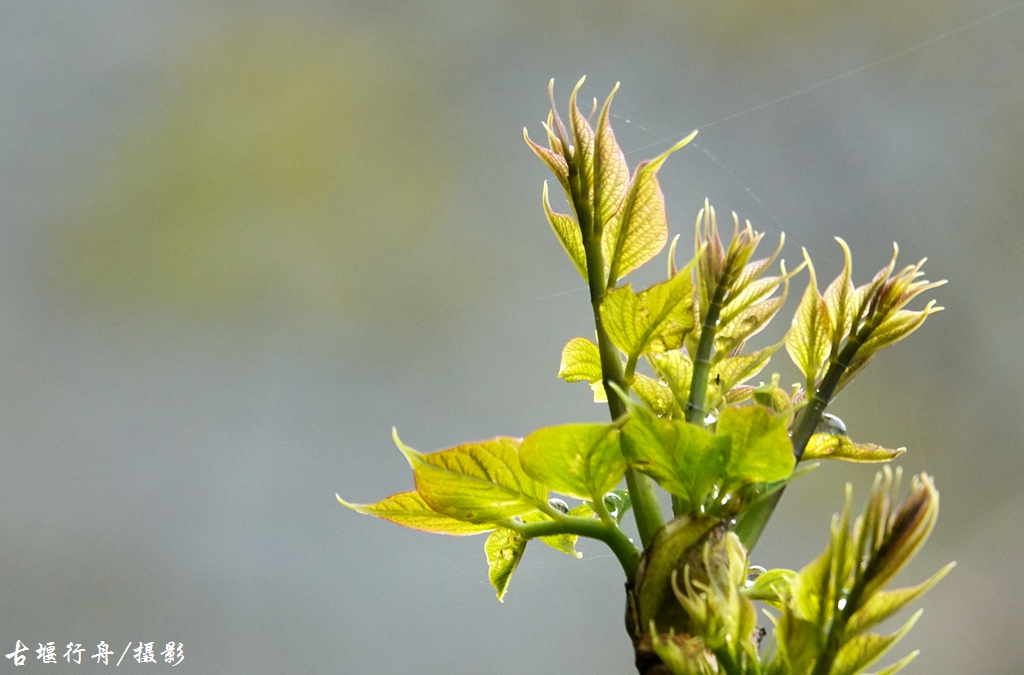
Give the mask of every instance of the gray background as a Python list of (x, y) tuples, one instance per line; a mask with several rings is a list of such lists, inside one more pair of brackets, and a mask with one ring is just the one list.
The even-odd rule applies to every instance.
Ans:
[[(585, 291), (544, 222), (538, 199), (546, 171), (522, 143), (522, 126), (541, 138), (547, 78), (554, 77), (561, 106), (579, 75), (588, 74), (583, 97), (601, 97), (620, 79), (614, 123), (632, 164), (700, 126), (697, 145), (675, 155), (662, 170), (671, 228), (688, 242), (695, 213), (706, 196), (725, 214), (734, 209), (774, 239), (784, 229), (790, 264), (808, 247), (825, 282), (840, 270), (839, 234), (853, 246), (855, 280), (861, 284), (886, 262), (893, 239), (908, 263), (929, 255), (928, 276), (952, 282), (934, 293), (947, 308), (910, 339), (882, 355), (833, 406), (856, 439), (909, 448), (903, 467), (935, 474), (943, 498), (940, 525), (902, 581), (915, 583), (952, 558), (961, 564), (923, 603), (927, 613), (894, 654), (925, 650), (906, 673), (1019, 673), (1024, 670), (1022, 555), (1022, 387), (1021, 215), (1024, 211), (1024, 7), (1020, 3), (912, 0), (857, 2), (693, 0), (630, 2), (451, 0), (440, 2), (0, 2), (0, 645), (81, 642), (89, 655), (103, 639), (119, 654), (128, 641), (184, 642), (186, 673), (629, 673), (630, 647), (622, 627), (621, 572), (600, 544), (584, 543), (582, 562), (536, 545), (528, 551), (502, 606), (488, 585), (481, 537), (456, 539), (416, 533), (344, 510), (333, 495), (367, 503), (412, 486), (408, 467), (389, 439), (392, 424), (420, 451), (567, 421), (604, 420), (586, 388), (555, 379), (561, 345), (592, 330)], [(848, 479), (861, 502), (874, 469), (830, 464), (791, 488), (754, 558), (759, 565), (799, 567), (820, 549)], [(781, 352), (770, 366), (791, 383), (797, 373)], [(802, 276), (790, 295), (790, 313), (806, 281)], [(786, 328), (782, 316), (762, 344)]]

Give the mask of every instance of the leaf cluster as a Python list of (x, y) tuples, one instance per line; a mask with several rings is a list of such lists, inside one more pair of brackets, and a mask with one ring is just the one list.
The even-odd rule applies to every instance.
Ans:
[[(634, 642), (639, 672), (756, 674), (849, 675), (860, 673), (911, 626), (885, 638), (865, 631), (922, 594), (949, 569), (915, 589), (882, 590), (928, 536), (937, 514), (937, 495), (928, 476), (915, 477), (910, 498), (894, 508), (891, 471), (878, 479), (864, 514), (849, 528), (849, 506), (833, 524), (830, 548), (800, 572), (772, 569), (748, 585), (749, 554), (788, 483), (814, 466), (797, 463), (820, 459), (886, 463), (906, 451), (851, 441), (841, 420), (825, 412), (834, 397), (883, 349), (907, 337), (941, 308), (931, 301), (921, 310), (905, 309), (916, 296), (943, 283), (921, 280), (923, 261), (896, 271), (896, 256), (866, 285), (853, 286), (851, 252), (843, 240), (844, 269), (821, 293), (810, 256), (789, 272), (780, 257), (786, 237), (764, 258), (755, 255), (764, 235), (733, 213), (731, 239), (722, 239), (714, 207), (706, 201), (695, 219), (693, 257), (680, 268), (676, 263), (677, 235), (669, 247), (666, 279), (639, 291), (620, 280), (658, 256), (670, 239), (665, 204), (656, 174), (669, 156), (691, 141), (696, 131), (631, 172), (609, 122), (615, 87), (599, 111), (596, 99), (587, 117), (576, 106), (582, 79), (571, 93), (567, 123), (555, 108), (552, 82), (544, 145), (534, 142), (524, 128), (526, 144), (553, 173), (568, 206), (565, 213), (553, 207), (547, 181), (541, 191), (543, 213), (574, 268), (588, 282), (595, 334), (571, 338), (562, 350), (557, 376), (568, 382), (587, 382), (597, 402), (607, 403), (612, 421), (563, 424), (536, 430), (524, 438), (500, 437), (423, 454), (394, 439), (412, 467), (416, 488), (369, 505), (344, 505), (416, 530), (460, 536), (489, 532), (484, 548), (492, 582), (500, 601), (530, 539), (574, 556), (580, 535), (606, 542), (622, 565), (627, 583), (627, 628)], [(785, 337), (778, 343), (748, 350), (748, 344), (783, 308), (791, 282), (806, 266), (810, 278)], [(786, 391), (775, 372), (767, 382), (751, 383), (783, 346), (804, 379)], [(774, 646), (761, 658), (754, 599), (776, 607)], [(622, 517), (632, 508), (642, 547), (638, 549), (621, 528)], [(672, 496), (672, 515), (667, 521), (656, 498), (656, 485)]]

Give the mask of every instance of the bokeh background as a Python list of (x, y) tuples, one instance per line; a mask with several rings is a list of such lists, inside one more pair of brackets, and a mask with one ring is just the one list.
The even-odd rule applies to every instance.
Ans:
[[(589, 75), (582, 95), (601, 98), (621, 79), (613, 123), (632, 164), (700, 126), (696, 144), (673, 156), (661, 173), (672, 231), (688, 234), (703, 198), (753, 221), (772, 241), (785, 230), (791, 265), (806, 245), (826, 281), (841, 269), (837, 234), (851, 243), (859, 284), (886, 263), (894, 240), (908, 263), (929, 255), (928, 276), (951, 281), (933, 294), (948, 308), (909, 340), (884, 353), (833, 405), (856, 439), (910, 448), (901, 465), (936, 474), (943, 514), (931, 541), (901, 580), (915, 583), (952, 558), (961, 565), (922, 602), (927, 613), (895, 653), (924, 649), (907, 673), (1019, 673), (1024, 671), (1023, 492), (1024, 377), (1020, 257), (1024, 251), (1024, 5), (1003, 0), (916, 0), (848, 2), (705, 0), (600, 1), (120, 2), (0, 2), (0, 645), (80, 642), (90, 655), (102, 639), (119, 654), (128, 641), (183, 642), (190, 673), (630, 673), (620, 570), (600, 544), (582, 543), (583, 561), (531, 546), (502, 606), (489, 588), (481, 537), (454, 539), (413, 532), (342, 509), (333, 495), (366, 503), (411, 487), (411, 472), (388, 438), (393, 424), (421, 451), (562, 422), (605, 419), (586, 388), (555, 379), (561, 345), (591, 330), (587, 295), (543, 219), (539, 191), (547, 172), (522, 143), (522, 126), (541, 138), (549, 77), (562, 106), (578, 76)], [(863, 498), (874, 470), (832, 463), (791, 488), (754, 558), (761, 565), (799, 567), (822, 547), (847, 480)], [(769, 367), (795, 382), (796, 371), (781, 352)]]

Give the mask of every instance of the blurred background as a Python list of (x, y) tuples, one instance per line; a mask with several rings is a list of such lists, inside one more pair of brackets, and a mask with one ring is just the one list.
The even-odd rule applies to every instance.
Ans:
[[(119, 655), (128, 642), (183, 642), (185, 673), (630, 673), (619, 565), (600, 544), (582, 542), (583, 561), (531, 545), (502, 606), (488, 584), (482, 537), (448, 538), (417, 533), (347, 511), (333, 497), (368, 503), (412, 487), (410, 470), (389, 439), (392, 424), (421, 451), (557, 423), (606, 419), (586, 387), (556, 380), (560, 349), (569, 338), (593, 333), (587, 295), (544, 220), (539, 197), (546, 170), (522, 143), (522, 126), (541, 139), (549, 77), (562, 107), (578, 77), (588, 75), (581, 98), (603, 98), (618, 80), (614, 125), (632, 165), (700, 126), (697, 142), (671, 158), (661, 173), (672, 231), (686, 244), (703, 198), (754, 223), (771, 247), (784, 230), (791, 265), (806, 245), (826, 282), (841, 270), (840, 235), (853, 247), (855, 281), (862, 284), (887, 262), (895, 240), (906, 263), (929, 255), (928, 276), (951, 281), (933, 294), (947, 308), (910, 339), (882, 354), (832, 406), (857, 440), (910, 448), (901, 465), (935, 474), (943, 512), (933, 538), (900, 581), (915, 584), (953, 558), (960, 566), (923, 601), (925, 616), (893, 654), (924, 649), (908, 674), (1024, 672), (1022, 555), (1024, 362), (1018, 342), (1024, 326), (1019, 260), (1024, 251), (1024, 5), (1007, 1), (919, 0), (844, 2), (709, 0), (598, 1), (446, 0), (364, 2), (1, 2), (0, 12), (0, 649), (43, 642), (80, 643), (90, 656), (102, 639)], [(789, 490), (753, 562), (799, 568), (821, 549), (847, 480), (861, 504), (875, 469), (829, 463)], [(807, 279), (799, 277), (785, 311), (759, 344), (780, 337)], [(796, 370), (781, 351), (767, 369), (796, 382)], [(644, 284), (662, 275), (664, 256), (633, 280)]]

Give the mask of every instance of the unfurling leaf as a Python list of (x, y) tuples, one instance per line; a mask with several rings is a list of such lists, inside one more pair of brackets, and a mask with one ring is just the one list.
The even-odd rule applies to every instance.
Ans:
[(858, 610), (852, 616), (847, 624), (846, 637), (850, 638), (870, 629), (880, 623), (922, 596), (950, 572), (957, 563), (950, 563), (924, 582), (916, 586), (889, 591), (880, 591), (873, 596)]
[(885, 636), (873, 634), (861, 635), (847, 642), (839, 651), (830, 675), (856, 675), (872, 664), (900, 640), (913, 626), (920, 616), (923, 610), (918, 610), (905, 625), (893, 634)]
[(694, 132), (654, 159), (643, 162), (637, 167), (627, 192), (619, 217), (606, 224), (602, 237), (602, 249), (609, 268), (609, 281), (613, 282), (623, 277), (650, 260), (660, 252), (667, 241), (668, 229), (664, 199), (656, 174), (664, 162), (671, 154), (688, 144), (697, 133)]
[(619, 232), (618, 221), (621, 217), (621, 209), (629, 184), (629, 170), (623, 153), (617, 142), (608, 118), (610, 105), (619, 86), (617, 82), (605, 102), (598, 119), (596, 132), (594, 166), (595, 170), (594, 200), (595, 226)]
[(718, 402), (735, 387), (758, 374), (767, 365), (772, 355), (782, 346), (780, 344), (749, 354), (724, 358), (712, 367), (711, 374), (709, 378), (709, 388), (714, 389), (716, 393), (709, 401), (709, 408), (717, 407)]
[(562, 186), (568, 200), (572, 205), (572, 199), (569, 181), (568, 165), (563, 157), (557, 152), (534, 143), (529, 137), (527, 129), (524, 127), (523, 132), (524, 138), (530, 148), (549, 168)]
[(417, 490), (427, 504), (436, 512), (471, 523), (494, 523), (547, 506), (547, 487), (532, 480), (522, 469), (519, 456), (520, 439), (501, 437), (475, 443), (466, 444), (429, 454), (422, 454), (405, 446), (394, 431), (394, 440), (409, 462), (414, 472)]
[(681, 415), (681, 409), (677, 404), (671, 388), (666, 384), (653, 378), (637, 373), (632, 384), (633, 390), (644, 404), (660, 416), (670, 415), (675, 416)]
[(746, 308), (726, 323), (722, 322), (716, 330), (714, 340), (715, 354), (712, 360), (716, 362), (726, 357), (748, 339), (762, 330), (774, 317), (785, 302), (786, 298), (785, 292), (782, 296), (761, 301)]
[(655, 372), (668, 386), (671, 390), (679, 407), (684, 409), (688, 402), (693, 373), (693, 364), (687, 353), (681, 350), (674, 350), (660, 354), (656, 353), (649, 356), (648, 360)]
[(763, 601), (779, 609), (784, 601), (792, 596), (791, 587), (798, 582), (799, 574), (793, 570), (783, 569), (773, 569), (764, 572), (758, 576), (751, 586), (744, 589), (743, 594), (749, 599)]
[[(915, 650), (896, 663), (872, 675), (894, 675), (900, 671), (920, 654), (920, 650)], [(872, 674), (864, 674), (868, 675)]]
[(542, 203), (545, 214), (551, 227), (562, 246), (584, 280), (587, 280), (587, 271), (586, 256), (579, 224), (571, 216), (554, 212), (551, 208), (548, 198), (548, 186), (545, 180), (542, 193)]
[(844, 269), (827, 288), (824, 293), (823, 298), (827, 308), (833, 333), (831, 340), (830, 360), (838, 356), (840, 346), (844, 339), (850, 334), (855, 322), (859, 320), (860, 307), (857, 302), (856, 292), (851, 280), (852, 264), (850, 251), (845, 241), (837, 236), (836, 240), (842, 248), (844, 253)]
[(587, 203), (592, 203), (592, 197), (594, 174), (594, 133), (586, 119), (579, 110), (576, 102), (578, 92), (585, 80), (584, 76), (578, 82), (571, 93), (569, 107), (569, 122), (574, 148), (573, 158), (580, 175), (580, 188), (587, 196)]
[(336, 495), (341, 504), (357, 512), (378, 517), (409, 528), (427, 532), (460, 536), (478, 534), (495, 528), (493, 524), (480, 524), (467, 522), (437, 513), (427, 505), (418, 492), (412, 491), (393, 495), (375, 504), (353, 504), (346, 502)]
[(918, 311), (900, 310), (894, 313), (878, 326), (872, 333), (870, 338), (858, 351), (858, 357), (863, 358), (868, 358), (881, 349), (892, 345), (906, 337), (922, 325), (929, 315), (941, 311), (943, 307), (936, 307), (936, 302), (932, 299), (923, 310)]
[(824, 459), (834, 459), (852, 462), (865, 463), (887, 462), (892, 460), (906, 452), (906, 448), (890, 449), (868, 443), (855, 443), (847, 436), (822, 433), (815, 433), (809, 440), (800, 461)]
[(622, 480), (626, 469), (626, 461), (620, 449), (618, 427), (608, 424), (570, 424), (539, 429), (532, 433), (523, 441), (520, 452), (520, 460), (526, 473), (538, 482), (546, 484), (556, 492), (583, 499), (598, 499), (611, 490)]
[(502, 603), (513, 574), (521, 559), (527, 544), (527, 540), (513, 530), (506, 528), (497, 528), (488, 538), (485, 544), (485, 552), (489, 568), (489, 580), (496, 591), (498, 600)]
[(600, 314), (605, 328), (611, 341), (626, 354), (630, 362), (635, 363), (639, 356), (646, 353), (664, 352), (680, 347), (685, 336), (695, 325), (692, 311), (693, 297), (693, 286), (690, 272), (691, 268), (687, 267), (671, 279), (653, 286), (636, 295), (629, 284), (608, 293), (601, 303)]
[(823, 363), (828, 358), (831, 347), (831, 327), (826, 305), (818, 291), (814, 269), (807, 254), (804, 250), (810, 273), (810, 281), (794, 317), (791, 328), (786, 337), (785, 344), (790, 357), (805, 376), (809, 390), (813, 387)]

